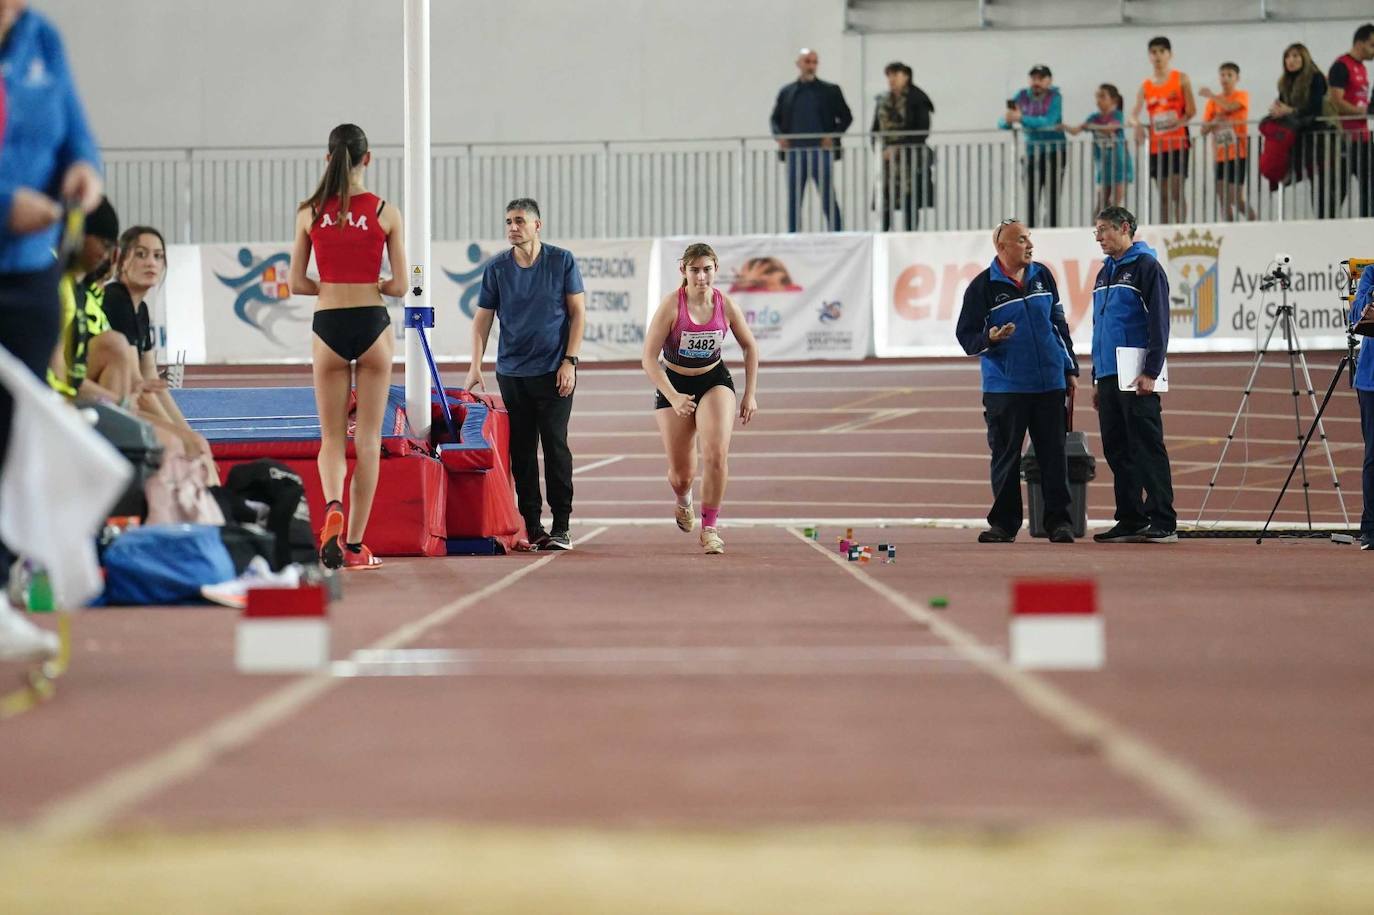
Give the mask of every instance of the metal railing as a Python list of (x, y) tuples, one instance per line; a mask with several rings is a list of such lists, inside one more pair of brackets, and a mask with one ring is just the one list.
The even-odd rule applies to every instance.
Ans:
[[(530, 196), (541, 202), (548, 238), (628, 237), (825, 231), (837, 213), (843, 229), (948, 230), (989, 228), (1010, 214), (1032, 219), (1035, 225), (1088, 226), (1102, 202), (1102, 166), (1128, 169), (1131, 175), (1110, 193), (1147, 223), (1162, 216), (1147, 146), (1125, 141), (1117, 148), (1081, 136), (1052, 147), (1030, 147), (1016, 131), (845, 136), (830, 149), (806, 145), (806, 137), (784, 152), (773, 137), (688, 141), (436, 146), (432, 154), (434, 232), (436, 240), (502, 238), (504, 204), (515, 197)], [(323, 156), (316, 148), (106, 150), (107, 185), (124, 224), (151, 223), (179, 243), (280, 242), (290, 239), (296, 203), (310, 194), (322, 172)], [(1247, 206), (1238, 214), (1217, 191), (1216, 134), (1202, 135), (1194, 128), (1180, 191), (1187, 222), (1212, 222), (1235, 218), (1285, 220), (1370, 215), (1369, 175), (1371, 146), (1352, 142), (1338, 129), (1300, 137), (1289, 182), (1273, 192), (1259, 171), (1262, 142), (1254, 123), (1239, 141), (1247, 165), (1237, 185)], [(376, 147), (367, 181), (374, 192), (404, 207), (401, 149)], [(835, 201), (828, 213), (820, 200), (827, 183)], [(917, 216), (908, 222), (907, 201)]]

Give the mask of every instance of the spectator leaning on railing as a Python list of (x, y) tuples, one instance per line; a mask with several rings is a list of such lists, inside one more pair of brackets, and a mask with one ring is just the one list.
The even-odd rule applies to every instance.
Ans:
[(1365, 23), (1355, 31), (1351, 50), (1337, 58), (1328, 71), (1328, 100), (1340, 117), (1344, 132), (1346, 164), (1340, 183), (1340, 201), (1344, 202), (1347, 175), (1354, 174), (1356, 191), (1359, 197), (1359, 217), (1364, 218), (1374, 217), (1374, 144), (1368, 124), (1368, 115), (1374, 108), (1371, 101), (1370, 80), (1365, 62), (1374, 58), (1374, 24)]
[(1206, 86), (1198, 94), (1208, 99), (1203, 118), (1202, 135), (1210, 136), (1214, 151), (1216, 192), (1224, 220), (1231, 221), (1243, 217), (1252, 221), (1256, 219), (1255, 211), (1247, 205), (1244, 192), (1248, 171), (1248, 150), (1247, 123), (1249, 116), (1249, 93), (1237, 88), (1240, 72), (1239, 65), (1227, 61), (1219, 67), (1220, 94)]
[(1039, 63), (1029, 70), (1029, 87), (1021, 90), (1007, 102), (1005, 113), (998, 126), (1006, 130), (1018, 125), (1025, 130), (1026, 150), (1027, 226), (1032, 227), (1039, 225), (1039, 204), (1043, 198), (1047, 209), (1045, 224), (1050, 227), (1058, 226), (1059, 191), (1066, 163), (1066, 139), (1062, 128), (1063, 110), (1061, 93), (1052, 83), (1052, 73), (1048, 66)]
[(871, 130), (875, 134), (887, 134), (881, 137), (883, 163), (882, 172), (883, 191), (881, 202), (883, 231), (890, 231), (894, 210), (900, 205), (907, 231), (917, 229), (920, 208), (931, 203), (934, 195), (931, 157), (927, 141), (934, 105), (924, 91), (912, 83), (912, 69), (904, 63), (892, 62), (884, 69), (890, 91), (879, 98)]
[(781, 88), (770, 119), (772, 132), (780, 146), (779, 158), (786, 163), (788, 206), (788, 232), (797, 232), (799, 211), (808, 182), (816, 181), (824, 217), (831, 231), (842, 230), (842, 216), (833, 190), (832, 165), (841, 159), (840, 137), (851, 125), (853, 117), (839, 86), (819, 79), (817, 75), (819, 60), (817, 51), (802, 47), (797, 58), (798, 79)]
[(1126, 185), (1134, 180), (1134, 166), (1124, 134), (1123, 98), (1115, 85), (1103, 82), (1095, 93), (1097, 109), (1079, 126), (1066, 125), (1064, 129), (1075, 136), (1085, 130), (1091, 131), (1093, 138), (1094, 179), (1097, 190), (1095, 206), (1097, 210), (1124, 203)]
[(1295, 42), (1286, 48), (1283, 55), (1283, 72), (1278, 81), (1278, 99), (1270, 106), (1269, 115), (1280, 119), (1297, 134), (1291, 161), (1291, 173), (1295, 182), (1311, 177), (1313, 199), (1318, 218), (1331, 218), (1334, 214), (1337, 198), (1335, 183), (1337, 171), (1336, 166), (1340, 133), (1334, 129), (1333, 115), (1334, 109), (1328, 99), (1326, 79), (1314, 62), (1306, 46)]

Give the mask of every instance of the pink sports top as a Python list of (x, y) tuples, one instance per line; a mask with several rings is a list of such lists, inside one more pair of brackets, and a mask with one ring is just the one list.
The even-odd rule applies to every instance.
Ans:
[(687, 303), (687, 289), (679, 288), (677, 316), (665, 340), (662, 352), (663, 357), (669, 364), (684, 368), (704, 368), (721, 359), (723, 342), (729, 326), (725, 313), (723, 294), (714, 288), (711, 293), (714, 307), (711, 319), (706, 324), (696, 324), (691, 318)]
[(376, 283), (380, 275), (383, 249), (386, 242), (386, 234), (378, 220), (385, 203), (371, 193), (361, 193), (350, 197), (348, 211), (343, 216), (344, 227), (339, 229), (340, 198), (336, 197), (325, 202), (318, 213), (309, 233), (322, 283)]

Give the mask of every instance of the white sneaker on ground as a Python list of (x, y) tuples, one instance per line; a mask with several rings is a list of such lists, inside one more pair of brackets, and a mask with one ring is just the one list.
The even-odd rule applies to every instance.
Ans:
[(5, 596), (0, 595), (0, 661), (17, 662), (34, 662), (50, 660), (58, 656), (60, 649), (60, 641), (57, 635), (35, 625), (23, 614), (13, 608)]
[(692, 503), (684, 504), (675, 504), (675, 518), (677, 526), (684, 532), (689, 532), (693, 530), (695, 523), (695, 517)]
[(716, 528), (712, 527), (703, 527), (700, 536), (700, 542), (705, 554), (711, 555), (722, 554), (725, 552), (724, 543)]
[(251, 588), (295, 588), (300, 586), (302, 567), (294, 563), (286, 566), (279, 572), (273, 572), (267, 560), (260, 556), (254, 556), (245, 570), (238, 578), (224, 583), (201, 586), (201, 596), (216, 604), (242, 610), (247, 606), (246, 592)]

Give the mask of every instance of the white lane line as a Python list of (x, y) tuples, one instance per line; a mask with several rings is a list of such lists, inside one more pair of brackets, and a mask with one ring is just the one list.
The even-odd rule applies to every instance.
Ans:
[[(798, 528), (809, 525), (885, 529), (893, 528), (966, 530), (986, 528), (987, 524), (985, 517), (947, 517), (877, 516), (860, 517), (850, 514), (828, 516), (817, 514), (804, 516), (742, 517), (730, 516), (727, 521), (729, 528)], [(636, 517), (615, 516), (579, 518), (579, 524), (610, 527), (659, 527), (676, 530), (671, 519), (666, 519), (656, 509), (654, 514)], [(1200, 526), (1182, 525), (1179, 530), (1245, 529), (1258, 531), (1265, 523), (1266, 510), (1249, 519), (1227, 518), (1225, 522), (1209, 521)], [(1269, 525), (1271, 530), (1302, 531), (1308, 528), (1305, 521), (1276, 521)], [(1106, 528), (1115, 523), (1111, 518), (1090, 519), (1086, 520), (1088, 528)], [(1328, 523), (1314, 517), (1314, 525), (1320, 527), (1341, 526), (1335, 518)], [(644, 505), (662, 506), (659, 500)], [(1288, 513), (1302, 516), (1302, 509)], [(964, 506), (978, 508), (984, 506)]]
[[(235, 712), (160, 752), (122, 768), (44, 807), (26, 831), (41, 839), (68, 840), (93, 833), (132, 808), (176, 784), (192, 779), (225, 755), (238, 750), (297, 713), (342, 682), (327, 670), (302, 676), (242, 710)], [(560, 554), (551, 553), (386, 635), (368, 647), (377, 650), (398, 649), (478, 603), (498, 593), (552, 561)], [(607, 530), (600, 526), (577, 540), (583, 544)]]
[[(855, 475), (754, 475), (730, 474), (730, 483), (832, 483), (849, 485), (878, 484), (965, 486), (988, 487), (988, 480), (941, 477), (879, 477)], [(1176, 491), (1198, 491), (1235, 492), (1276, 495), (1281, 489), (1275, 481), (1271, 486), (1259, 483), (1210, 485), (1198, 483), (1193, 484), (1175, 483), (1172, 488)], [(586, 484), (662, 484), (663, 475), (621, 475), (617, 476), (600, 476), (589, 478)], [(1328, 477), (1326, 488), (1315, 487), (1310, 490), (1309, 496), (1335, 498), (1340, 495), (1331, 485)], [(1360, 467), (1338, 467), (1338, 472), (1353, 474), (1360, 472)], [(1175, 466), (1174, 477), (1180, 476), (1180, 471)], [(732, 503), (738, 501), (732, 497), (728, 501)]]
[(334, 662), (330, 671), (335, 677), (354, 678), (372, 677), (583, 676), (634, 676), (659, 675), (720, 676), (829, 675), (858, 673), (908, 675), (934, 667), (963, 667), (973, 672), (963, 654), (947, 646), (705, 646), (481, 650), (448, 650), (358, 651), (348, 660)]
[(843, 412), (861, 412), (871, 414), (821, 429), (821, 433), (839, 433), (855, 431), (867, 426), (924, 412), (921, 408), (888, 408), (880, 410), (856, 410)]
[(624, 459), (624, 455), (615, 455), (584, 465), (575, 468), (572, 472), (575, 475), (594, 469), (612, 464)]
[(883, 582), (792, 528), (789, 533), (828, 559), (965, 656), (973, 664), (1008, 688), (1017, 698), (1080, 745), (1096, 750), (1113, 770), (1147, 790), (1201, 832), (1228, 836), (1257, 830), (1259, 818), (1247, 805), (1176, 757), (1169, 754), (1109, 718), (1074, 699), (1043, 678), (1014, 667), (964, 629), (935, 614)]

